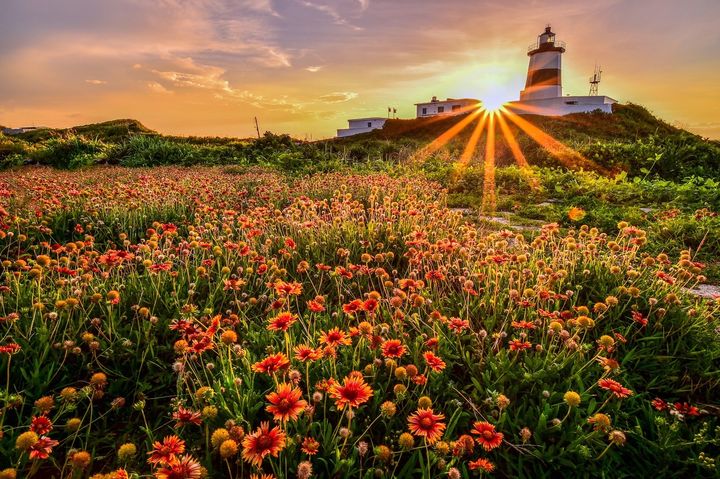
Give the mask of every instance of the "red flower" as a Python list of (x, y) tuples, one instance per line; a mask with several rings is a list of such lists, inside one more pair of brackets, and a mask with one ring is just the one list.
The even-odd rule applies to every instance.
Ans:
[(278, 354), (271, 355), (261, 361), (254, 363), (252, 367), (253, 371), (257, 373), (273, 374), (281, 369), (285, 369), (290, 366), (290, 362), (286, 356), (282, 353), (276, 353)]
[(41, 436), (35, 444), (30, 447), (29, 458), (33, 460), (37, 459), (41, 459), (43, 460), (48, 458), (52, 452), (52, 448), (60, 443), (45, 436)]
[(179, 456), (185, 452), (185, 441), (174, 435), (172, 436), (166, 436), (162, 442), (156, 441), (153, 444), (153, 450), (147, 454), (149, 454), (148, 463), (155, 465), (162, 464), (168, 464), (176, 461)]
[(648, 319), (641, 313), (633, 310), (632, 315), (632, 319), (643, 327), (647, 325), (648, 321)]
[(363, 301), (359, 300), (360, 299), (356, 299), (348, 303), (343, 305), (342, 308), (345, 313), (351, 315), (363, 309)]
[(242, 456), (245, 461), (255, 466), (259, 467), (265, 457), (269, 455), (276, 457), (285, 446), (286, 442), (286, 434), (277, 426), (270, 430), (268, 422), (262, 422), (259, 428), (254, 432), (245, 436), (242, 442), (243, 449)]
[(614, 380), (610, 379), (602, 379), (598, 381), (598, 384), (602, 389), (610, 391), (618, 398), (626, 398), (633, 394), (633, 391), (624, 387), (618, 382)]
[(323, 304), (316, 300), (308, 300), (307, 303), (308, 308), (313, 312), (317, 313), (325, 311), (325, 306), (324, 308)]
[(42, 415), (37, 417), (32, 417), (31, 423), (30, 430), (42, 436), (47, 434), (53, 429), (53, 425), (50, 419), (46, 415)]
[(355, 408), (368, 401), (373, 393), (372, 388), (366, 384), (361, 373), (357, 371), (354, 371), (344, 378), (342, 386), (338, 383), (333, 384), (329, 391), (329, 395), (335, 400), (337, 409), (342, 410), (347, 406), (349, 408)]
[(450, 330), (451, 330), (457, 334), (461, 334), (462, 332), (470, 327), (469, 321), (460, 318), (454, 317), (450, 318), (448, 326)]
[(172, 414), (172, 418), (177, 421), (175, 428), (179, 427), (184, 426), (189, 424), (200, 425), (202, 421), (200, 413), (183, 407), (184, 406), (178, 406), (177, 410)]
[(654, 398), (651, 403), (654, 408), (659, 411), (664, 411), (669, 409), (669, 407), (668, 403), (660, 398)]
[(272, 414), (275, 420), (285, 422), (289, 420), (296, 420), (301, 412), (306, 408), (307, 402), (302, 399), (302, 392), (299, 388), (294, 388), (289, 384), (279, 384), (276, 392), (272, 392), (265, 397), (271, 404), (265, 409)]
[(425, 274), (425, 278), (429, 281), (436, 280), (444, 280), (445, 276), (441, 271), (437, 270), (430, 270)]
[(535, 329), (535, 327), (534, 323), (527, 321), (512, 321), (511, 326), (516, 329), (531, 329), (529, 330)]
[(509, 347), (511, 351), (520, 351), (528, 349), (532, 346), (530, 342), (518, 340), (511, 340), (509, 343)]
[(474, 423), (473, 429), (471, 431), (472, 434), (477, 436), (476, 440), (485, 450), (489, 451), (500, 446), (503, 440), (504, 436), (501, 432), (497, 432), (494, 425), (483, 421), (479, 421)]
[(289, 312), (283, 312), (270, 319), (267, 328), (270, 331), (286, 331), (298, 320), (297, 316)]
[(193, 457), (188, 455), (184, 455), (171, 463), (167, 464), (162, 468), (155, 472), (156, 479), (200, 479), (202, 476), (202, 468), (199, 462)]
[(378, 306), (378, 302), (376, 299), (370, 298), (363, 302), (362, 309), (367, 312), (371, 314), (373, 314), (376, 310)]
[(477, 460), (469, 462), (468, 465), (470, 470), (474, 470), (481, 469), (487, 472), (493, 472), (495, 468), (494, 464), (488, 460), (484, 458), (478, 458)]
[(21, 347), (19, 344), (15, 343), (8, 343), (8, 344), (0, 346), (0, 354), (5, 354), (12, 355), (20, 351)]
[(431, 351), (426, 351), (428, 352), (423, 353), (424, 360), (430, 369), (435, 372), (440, 372), (445, 368), (446, 364), (441, 358), (437, 356)]
[(688, 402), (683, 403), (676, 402), (673, 406), (676, 411), (684, 415), (694, 416), (698, 416), (700, 413), (697, 407), (691, 406)]
[(395, 339), (391, 339), (383, 342), (381, 346), (383, 356), (387, 358), (399, 358), (403, 356), (406, 352), (406, 348), (401, 341)]
[(426, 442), (431, 445), (438, 441), (441, 437), (446, 427), (445, 423), (441, 422), (445, 417), (443, 414), (435, 414), (431, 408), (426, 409), (420, 408), (408, 417), (408, 423), (410, 432), (417, 436), (426, 438)]

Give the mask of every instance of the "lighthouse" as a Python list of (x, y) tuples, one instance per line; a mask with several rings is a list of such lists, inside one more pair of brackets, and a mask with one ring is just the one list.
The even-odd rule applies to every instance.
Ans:
[(525, 88), (520, 95), (521, 101), (562, 97), (561, 66), (562, 55), (565, 51), (565, 42), (557, 41), (555, 35), (548, 24), (543, 33), (539, 35), (536, 42), (529, 46), (528, 50), (529, 62), (527, 77)]
[(606, 113), (612, 113), (612, 105), (617, 102), (610, 97), (593, 95), (589, 96), (563, 96), (562, 83), (562, 56), (566, 49), (565, 43), (557, 40), (549, 24), (533, 44), (528, 47), (527, 52), (529, 63), (525, 87), (520, 93), (520, 100), (507, 103), (505, 107), (510, 109), (519, 114), (529, 114), (549, 116), (560, 116), (575, 113), (584, 113), (598, 111)]

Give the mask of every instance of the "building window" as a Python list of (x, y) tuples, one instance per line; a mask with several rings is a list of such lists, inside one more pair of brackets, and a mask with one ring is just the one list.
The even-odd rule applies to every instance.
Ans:
[(461, 106), (462, 105), (452, 105), (452, 110), (453, 112), (456, 111), (460, 110)]
[(444, 111), (444, 106), (438, 106), (437, 111), (439, 113), (443, 113)]
[(422, 108), (422, 115), (426, 115), (427, 113), (427, 108)]
[(566, 101), (565, 103), (569, 105), (575, 105), (579, 103), (576, 101)]
[(372, 123), (370, 122), (368, 122), (367, 125), (368, 128), (372, 127)]

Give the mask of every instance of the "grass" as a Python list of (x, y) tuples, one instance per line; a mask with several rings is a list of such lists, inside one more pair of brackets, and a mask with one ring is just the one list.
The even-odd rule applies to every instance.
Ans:
[[(683, 289), (702, 281), (705, 271), (689, 251), (668, 243), (661, 253), (652, 249), (663, 242), (662, 229), (622, 223), (605, 232), (566, 212), (564, 203), (552, 205), (566, 220), (521, 234), (478, 226), (447, 207), (450, 190), (415, 173), (317, 173), (310, 176), (282, 175), (269, 168), (225, 167), (96, 168), (67, 171), (45, 168), (26, 168), (2, 173), (0, 368), (8, 378), (1, 395), (0, 477), (150, 477), (246, 477), (261, 472), (278, 477), (354, 477), (472, 477), (478, 474), (520, 477), (556, 477), (560, 475), (688, 477), (716, 476), (719, 436), (717, 393), (720, 382), (717, 324), (720, 303), (690, 296)], [(506, 195), (525, 195), (523, 183), (510, 168), (497, 178)], [(535, 198), (561, 195), (547, 187), (565, 178), (561, 172), (538, 170), (546, 181)], [(577, 177), (578, 189), (586, 181), (624, 199), (616, 190), (638, 185), (606, 184), (588, 174)], [(171, 455), (161, 445), (184, 443), (185, 452)]]

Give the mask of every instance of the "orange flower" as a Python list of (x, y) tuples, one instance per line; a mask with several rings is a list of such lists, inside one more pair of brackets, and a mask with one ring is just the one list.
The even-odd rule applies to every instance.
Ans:
[(423, 353), (424, 360), (430, 369), (435, 372), (440, 372), (445, 368), (446, 364), (441, 358), (437, 356), (431, 351), (426, 351), (428, 352)]
[(284, 449), (286, 442), (286, 434), (277, 426), (270, 430), (268, 422), (262, 422), (259, 428), (253, 433), (246, 435), (242, 442), (243, 449), (242, 456), (244, 460), (254, 466), (259, 467), (265, 457), (269, 455), (275, 457)]
[(585, 217), (586, 213), (582, 208), (576, 207), (572, 207), (568, 212), (568, 218), (572, 221), (579, 221), (583, 219)]
[(484, 458), (478, 458), (477, 460), (469, 462), (468, 465), (470, 470), (474, 470), (481, 469), (487, 472), (493, 472), (495, 468), (494, 464), (488, 460)]
[(305, 345), (300, 345), (294, 348), (295, 354), (296, 359), (304, 362), (307, 361), (314, 361), (320, 359), (323, 355), (322, 350), (315, 349)]
[(196, 459), (188, 455), (183, 456), (155, 472), (156, 479), (200, 479), (202, 476), (202, 467)]
[(495, 430), (495, 426), (487, 422), (479, 421), (474, 423), (473, 429), (469, 432), (477, 436), (476, 440), (485, 450), (489, 451), (500, 446), (503, 440), (504, 436), (502, 433)]
[(336, 406), (340, 411), (346, 407), (350, 408), (355, 408), (369, 400), (373, 393), (372, 388), (366, 384), (361, 373), (357, 371), (354, 371), (344, 378), (342, 386), (338, 383), (333, 384), (329, 391), (329, 396), (336, 400)]
[(288, 296), (292, 295), (296, 296), (302, 294), (302, 284), (296, 282), (288, 283), (281, 280), (277, 280), (273, 286), (277, 294), (281, 296)]
[(617, 398), (626, 398), (633, 394), (633, 391), (624, 387), (618, 382), (614, 380), (610, 379), (602, 379), (598, 381), (598, 384), (602, 389), (611, 391)]
[(167, 436), (163, 439), (162, 443), (158, 441), (154, 442), (152, 451), (148, 453), (150, 456), (148, 460), (149, 463), (154, 465), (161, 464), (168, 464), (176, 461), (177, 457), (185, 452), (185, 441), (174, 435), (172, 436)]
[(356, 299), (348, 303), (343, 305), (342, 308), (345, 313), (351, 315), (363, 309), (363, 301), (359, 300), (360, 299)]
[(310, 310), (311, 311), (317, 313), (325, 311), (325, 308), (323, 304), (316, 300), (309, 300), (308, 302), (307, 300), (307, 305)]
[(320, 343), (325, 344), (329, 346), (335, 347), (341, 345), (351, 345), (351, 340), (344, 331), (342, 331), (336, 327), (326, 332), (321, 332)]
[(528, 349), (532, 346), (530, 342), (514, 339), (510, 341), (509, 342), (509, 349), (512, 351), (520, 351)]
[(398, 358), (403, 356), (406, 352), (406, 348), (401, 341), (395, 339), (391, 339), (383, 342), (381, 346), (383, 356), (387, 358)]
[(302, 452), (308, 455), (314, 455), (318, 452), (320, 445), (318, 441), (311, 437), (304, 437), (301, 448)]
[(270, 331), (286, 331), (298, 320), (297, 316), (289, 312), (283, 312), (270, 319), (267, 328)]
[(260, 361), (253, 364), (252, 368), (254, 372), (258, 373), (273, 374), (282, 369), (289, 368), (290, 362), (284, 353), (276, 353), (278, 354), (271, 355)]
[(301, 412), (307, 407), (307, 401), (301, 399), (302, 393), (299, 388), (294, 388), (289, 384), (283, 383), (278, 386), (277, 391), (271, 393), (266, 396), (267, 400), (272, 404), (265, 408), (269, 413), (273, 414), (275, 420), (285, 422), (289, 420), (296, 420)]
[(434, 414), (432, 408), (420, 408), (408, 417), (408, 423), (410, 432), (415, 435), (421, 437), (425, 437), (427, 443), (432, 445), (440, 439), (446, 427), (445, 423), (439, 422), (446, 417), (442, 414)]

